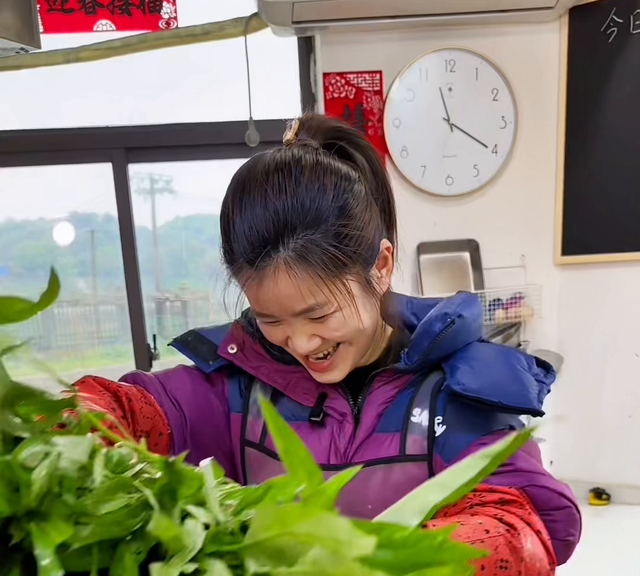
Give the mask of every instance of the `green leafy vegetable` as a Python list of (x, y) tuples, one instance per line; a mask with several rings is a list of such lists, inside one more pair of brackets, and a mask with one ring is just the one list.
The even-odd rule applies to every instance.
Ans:
[(280, 416), (273, 406), (262, 397), (260, 403), (266, 423), (280, 457), (292, 481), (299, 484), (305, 492), (318, 487), (325, 483), (322, 471), (316, 463), (302, 441)]
[(20, 322), (24, 321), (41, 312), (53, 304), (58, 297), (60, 290), (60, 282), (56, 272), (52, 269), (50, 275), (48, 286), (41, 296), (38, 301), (34, 302), (23, 298), (8, 296), (0, 297), (0, 325)]
[(335, 507), (337, 499), (341, 491), (349, 482), (355, 478), (362, 468), (362, 466), (357, 466), (342, 471), (333, 476), (323, 484), (314, 489), (307, 492), (304, 499), (305, 503), (309, 505), (321, 508), (333, 510)]
[(473, 489), (485, 478), (491, 474), (529, 440), (533, 431), (526, 430), (521, 432), (514, 433), (448, 468), (415, 489), (401, 500), (397, 502), (377, 517), (374, 521), (392, 523), (416, 528), (433, 517), (438, 510), (457, 501)]
[[(467, 576), (470, 572), (469, 562), (483, 553), (451, 539), (452, 530), (422, 530), (417, 528), (439, 508), (460, 498), (528, 439), (530, 432), (516, 434), (444, 472), (390, 508), (374, 522), (357, 521), (341, 516), (334, 506), (341, 491), (359, 472), (358, 466), (326, 478), (303, 443), (269, 402), (261, 400), (264, 417), (287, 474), (256, 486), (241, 486), (225, 477), (220, 465), (210, 460), (195, 468), (186, 464), (183, 456), (165, 459), (123, 435), (124, 440), (102, 425), (106, 416), (84, 411), (73, 396), (59, 398), (14, 381), (2, 364), (4, 357), (25, 351), (28, 347), (3, 340), (0, 344), (0, 576), (64, 576), (68, 574), (111, 576), (179, 576), (186, 573), (196, 576)], [(9, 297), (0, 298), (0, 324), (25, 320), (53, 303), (60, 289), (57, 275), (52, 270), (49, 286), (38, 302)], [(92, 430), (116, 444), (108, 447)]]

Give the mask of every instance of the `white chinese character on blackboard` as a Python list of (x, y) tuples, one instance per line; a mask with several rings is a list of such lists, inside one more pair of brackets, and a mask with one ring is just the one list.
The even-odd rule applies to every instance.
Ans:
[(631, 16), (631, 33), (634, 34), (640, 33), (640, 9), (637, 9)]
[(616, 36), (618, 32), (618, 28), (617, 24), (623, 23), (623, 20), (619, 18), (615, 15), (616, 11), (616, 8), (614, 8), (601, 30), (601, 32), (605, 32), (609, 37), (609, 43), (613, 41)]

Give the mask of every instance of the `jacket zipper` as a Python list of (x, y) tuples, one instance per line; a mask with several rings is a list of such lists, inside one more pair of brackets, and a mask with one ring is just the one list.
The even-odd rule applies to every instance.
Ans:
[[(357, 427), (359, 422), (359, 418), (367, 395), (376, 378), (388, 368), (384, 368), (375, 372), (370, 375), (356, 400), (354, 400), (353, 396), (346, 386), (342, 385), (340, 386), (351, 408), (354, 419), (355, 427)], [(456, 320), (452, 319), (450, 323), (446, 326), (421, 354), (419, 363), (423, 361), (437, 344), (455, 327)]]
[(359, 418), (366, 396), (378, 375), (379, 375), (389, 368), (383, 368), (371, 374), (367, 379), (357, 399), (354, 400), (353, 396), (347, 387), (341, 384), (341, 388), (346, 397), (351, 408), (356, 428), (359, 422)]
[(429, 354), (435, 346), (437, 344), (445, 337), (446, 337), (456, 324), (456, 320), (452, 319), (448, 325), (444, 328), (425, 350), (421, 355), (418, 364), (422, 363), (428, 356)]

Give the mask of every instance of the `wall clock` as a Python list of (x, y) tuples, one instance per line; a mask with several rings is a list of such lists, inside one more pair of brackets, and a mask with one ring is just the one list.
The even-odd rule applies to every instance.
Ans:
[(496, 177), (509, 159), (515, 140), (517, 128), (517, 111), (514, 96), (506, 78), (494, 64), (481, 55), (471, 50), (450, 48), (432, 51), (424, 55), (405, 68), (394, 81), (387, 96), (384, 119), (386, 140), (390, 155), (403, 176), (421, 190), (441, 196), (458, 196), (478, 190)]

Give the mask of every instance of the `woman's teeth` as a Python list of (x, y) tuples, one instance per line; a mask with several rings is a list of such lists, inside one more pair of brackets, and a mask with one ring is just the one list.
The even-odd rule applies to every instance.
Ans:
[(336, 345), (330, 348), (329, 348), (318, 354), (312, 356), (308, 356), (309, 361), (313, 363), (318, 363), (327, 361), (335, 352), (339, 345)]

